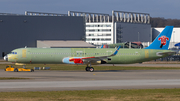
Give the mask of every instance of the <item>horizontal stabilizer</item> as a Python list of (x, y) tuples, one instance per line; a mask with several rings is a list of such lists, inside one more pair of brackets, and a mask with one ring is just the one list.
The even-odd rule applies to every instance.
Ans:
[(175, 52), (158, 52), (157, 55), (171, 55), (177, 53)]

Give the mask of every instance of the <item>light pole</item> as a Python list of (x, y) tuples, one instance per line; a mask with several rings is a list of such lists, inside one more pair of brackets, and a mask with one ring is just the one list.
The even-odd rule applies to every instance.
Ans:
[(175, 31), (173, 31), (173, 44), (175, 41), (174, 42), (175, 38), (174, 40), (175, 35)]
[(173, 45), (172, 43), (173, 46), (171, 47), (174, 47), (175, 43), (174, 39), (175, 40), (174, 36), (175, 38), (175, 31), (173, 31)]
[(138, 33), (138, 43), (139, 41), (139, 31)]

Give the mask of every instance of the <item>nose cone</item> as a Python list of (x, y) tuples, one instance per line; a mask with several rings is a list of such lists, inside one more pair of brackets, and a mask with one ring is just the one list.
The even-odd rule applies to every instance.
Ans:
[(8, 56), (6, 56), (8, 55), (4, 56), (4, 60), (7, 61), (8, 61)]

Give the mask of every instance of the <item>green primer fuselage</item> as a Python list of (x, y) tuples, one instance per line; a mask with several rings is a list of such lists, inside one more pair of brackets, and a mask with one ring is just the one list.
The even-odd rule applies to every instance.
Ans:
[[(107, 56), (113, 54), (116, 49), (112, 48), (104, 48), (100, 49), (96, 48), (18, 48), (20, 49), (16, 49), (11, 52), (17, 52), (17, 54), (8, 54), (8, 61), (18, 63), (24, 63), (29, 64), (27, 63), (37, 64), (41, 63), (46, 64), (58, 64), (62, 63), (63, 58), (68, 57), (91, 57), (96, 56), (94, 57), (101, 56)], [(152, 60), (168, 56), (169, 55), (158, 55), (159, 52), (173, 52), (169, 50), (165, 50), (147, 49), (123, 49), (121, 48), (118, 52), (118, 54), (114, 56), (108, 58), (111, 58), (109, 59), (105, 59), (106, 62), (110, 64), (123, 64), (138, 63)]]

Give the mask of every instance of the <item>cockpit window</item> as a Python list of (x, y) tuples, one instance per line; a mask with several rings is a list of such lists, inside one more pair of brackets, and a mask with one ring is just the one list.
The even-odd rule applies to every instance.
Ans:
[(17, 54), (17, 52), (12, 52), (9, 54)]

